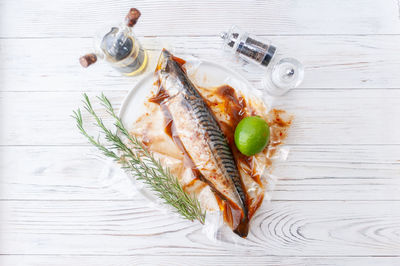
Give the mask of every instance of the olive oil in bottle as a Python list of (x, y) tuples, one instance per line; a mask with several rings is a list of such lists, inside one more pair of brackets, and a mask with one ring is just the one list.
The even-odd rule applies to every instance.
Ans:
[(110, 32), (105, 35), (103, 39), (100, 47), (104, 54), (104, 59), (112, 65), (116, 69), (125, 75), (130, 76), (138, 74), (144, 70), (147, 64), (147, 54), (131, 30), (127, 27), (121, 28), (113, 27)]
[(112, 27), (101, 39), (96, 53), (88, 54), (80, 58), (80, 62), (83, 67), (87, 67), (96, 62), (98, 57), (102, 58), (114, 68), (123, 74), (129, 76), (133, 76), (139, 74), (146, 68), (148, 59), (147, 53), (143, 48), (134, 34), (132, 29), (141, 15), (137, 9), (132, 8), (126, 17), (125, 23), (118, 27)]

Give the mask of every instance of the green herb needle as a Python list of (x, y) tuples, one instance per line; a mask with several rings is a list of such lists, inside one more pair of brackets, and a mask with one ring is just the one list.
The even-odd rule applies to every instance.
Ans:
[(184, 218), (192, 221), (197, 220), (204, 224), (205, 218), (205, 213), (201, 208), (198, 199), (187, 194), (180, 185), (178, 179), (170, 172), (169, 168), (163, 166), (160, 160), (156, 159), (151, 152), (144, 146), (140, 140), (130, 134), (123, 124), (121, 120), (115, 112), (110, 102), (104, 94), (99, 97), (97, 97), (110, 115), (115, 119), (114, 124), (118, 131), (114, 132), (107, 128), (100, 117), (96, 114), (88, 97), (85, 93), (83, 102), (85, 110), (95, 119), (96, 124), (104, 135), (107, 145), (102, 144), (99, 140), (88, 134), (83, 125), (82, 115), (80, 109), (74, 111), (73, 117), (80, 132), (96, 147), (107, 157), (111, 158), (118, 163), (129, 173), (135, 178), (142, 181), (166, 204), (170, 205)]

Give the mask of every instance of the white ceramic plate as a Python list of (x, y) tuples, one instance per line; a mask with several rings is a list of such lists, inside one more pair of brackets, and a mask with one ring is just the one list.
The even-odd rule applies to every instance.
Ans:
[[(232, 85), (233, 88), (238, 89), (246, 93), (243, 88), (249, 90), (253, 87), (246, 79), (236, 72), (218, 64), (208, 61), (202, 61), (198, 66), (196, 65), (196, 71), (190, 75), (191, 80), (193, 80), (196, 85), (203, 87), (213, 87), (225, 84), (228, 79), (230, 84), (241, 84), (237, 86)], [(143, 112), (143, 102), (146, 101), (154, 82), (154, 77), (153, 73), (148, 73), (143, 77), (141, 81), (137, 83), (135, 87), (131, 89), (123, 102), (119, 114), (125, 126), (130, 130), (136, 120)], [(196, 61), (192, 63), (189, 59), (188, 64), (198, 64)], [(252, 94), (256, 94), (253, 90)]]
[[(195, 71), (189, 75), (192, 81), (197, 85), (203, 87), (216, 87), (227, 83), (237, 90), (241, 91), (245, 94), (257, 95), (257, 93), (249, 82), (239, 74), (221, 65), (208, 61), (188, 60), (186, 64), (195, 66)], [(135, 87), (131, 89), (123, 102), (119, 114), (122, 121), (128, 130), (131, 130), (134, 125), (134, 123), (143, 112), (144, 105), (143, 104), (148, 98), (154, 83), (154, 73), (148, 73), (143, 77), (141, 81), (137, 83)], [(136, 182), (136, 180), (132, 180), (134, 183), (137, 190), (151, 202), (156, 203), (158, 199), (140, 183)]]

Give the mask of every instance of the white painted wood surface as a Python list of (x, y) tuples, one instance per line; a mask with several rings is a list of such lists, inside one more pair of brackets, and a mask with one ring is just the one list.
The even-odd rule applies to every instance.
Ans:
[[(49, 1), (5, 0), (0, 2), (0, 253), (0, 265), (287, 265), (400, 265), (400, 5), (398, 0), (307, 1), (285, 0), (261, 1), (114, 1)], [(141, 78), (124, 78), (104, 64), (97, 64), (88, 69), (81, 69), (76, 58), (91, 49), (91, 38), (100, 24), (121, 19), (133, 3), (144, 13), (137, 27), (137, 33), (150, 54), (152, 67), (160, 47), (167, 46), (183, 57), (190, 55), (218, 61), (238, 71), (258, 87), (263, 74), (261, 69), (227, 57), (221, 52), (218, 33), (234, 23), (265, 38), (269, 38), (290, 55), (297, 57), (306, 65), (306, 79), (300, 87), (277, 101), (277, 105), (294, 113), (296, 118), (287, 143), (291, 152), (288, 160), (275, 166), (274, 174), (280, 177), (270, 203), (265, 204), (255, 217), (251, 229), (252, 239), (247, 243), (219, 245), (211, 242), (202, 234), (200, 225), (167, 215), (146, 206), (143, 197), (120, 192), (115, 184), (104, 184), (99, 178), (104, 162), (77, 132), (69, 115), (80, 103), (82, 91), (94, 96), (104, 90), (118, 109), (128, 90)]]

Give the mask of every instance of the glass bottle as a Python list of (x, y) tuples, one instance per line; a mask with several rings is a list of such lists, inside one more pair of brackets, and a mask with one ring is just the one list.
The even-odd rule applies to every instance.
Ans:
[(141, 14), (138, 9), (132, 8), (127, 15), (124, 23), (118, 26), (111, 27), (111, 29), (104, 35), (102, 34), (96, 41), (95, 47), (96, 52), (81, 57), (80, 62), (83, 67), (87, 67), (96, 62), (98, 58), (104, 59), (107, 62), (114, 68), (123, 74), (129, 76), (137, 75), (143, 71), (147, 65), (148, 57), (147, 52), (144, 50), (139, 41), (132, 31), (133, 27), (137, 22)]

